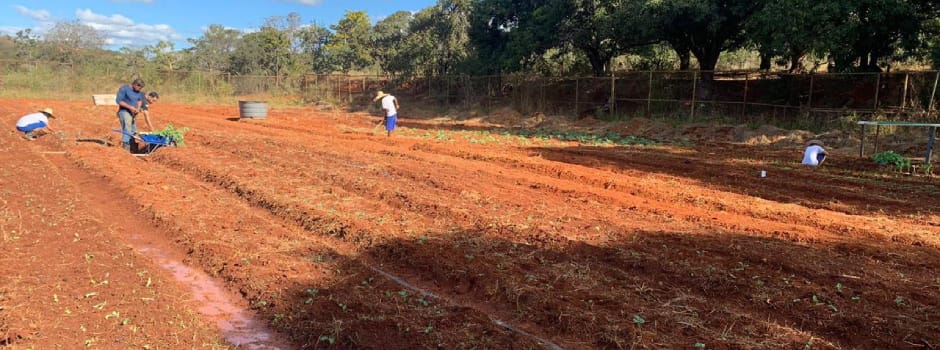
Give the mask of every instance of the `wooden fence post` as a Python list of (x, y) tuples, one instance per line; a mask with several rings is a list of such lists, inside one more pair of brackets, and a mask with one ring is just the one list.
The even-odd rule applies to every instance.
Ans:
[(609, 100), (610, 108), (609, 110), (612, 117), (615, 114), (616, 110), (616, 105), (615, 78), (614, 71), (611, 66), (611, 75), (610, 98), (610, 102)]
[(873, 113), (876, 113), (879, 107), (880, 84), (881, 80), (881, 73), (879, 72), (880, 73), (875, 73), (876, 75), (876, 84), (875, 89), (874, 102)]
[(697, 81), (698, 73), (697, 71), (693, 71), (693, 83), (692, 88), (691, 105), (691, 109), (689, 121), (694, 120), (696, 108), (696, 99)]
[(815, 72), (811, 72), (810, 75), (809, 95), (808, 98), (807, 113), (811, 113), (812, 111), (812, 107), (814, 86), (814, 82)]
[(647, 113), (646, 113), (648, 118), (651, 117), (651, 108), (653, 89), (653, 70), (650, 70), (649, 75), (648, 93), (647, 104)]
[(937, 71), (936, 73), (932, 91), (927, 108), (927, 115), (928, 119), (930, 117), (930, 113), (933, 109), (933, 105), (935, 96), (937, 90), (938, 82), (940, 82), (940, 71)]
[(741, 116), (742, 120), (745, 118), (746, 112), (747, 101), (748, 93), (749, 75), (746, 71), (745, 74), (745, 81), (743, 97), (743, 103), (741, 112)]
[(902, 112), (903, 114), (904, 109), (906, 106), (906, 102), (908, 90), (909, 80), (909, 73), (905, 73), (904, 85), (902, 95), (899, 112), (899, 116)]
[[(574, 115), (575, 117), (579, 117), (579, 97), (580, 93), (579, 84), (579, 78), (575, 76), (575, 96), (574, 111)], [(937, 73), (940, 74), (940, 72)]]

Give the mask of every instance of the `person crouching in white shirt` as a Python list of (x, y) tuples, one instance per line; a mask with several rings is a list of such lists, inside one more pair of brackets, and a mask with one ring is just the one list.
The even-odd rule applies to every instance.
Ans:
[(47, 132), (54, 132), (54, 130), (50, 127), (48, 118), (55, 118), (52, 108), (45, 108), (35, 113), (29, 114), (22, 117), (17, 121), (16, 126), (17, 130), (24, 133), (24, 138), (28, 140), (33, 140)]
[(807, 142), (807, 147), (804, 153), (804, 156), (802, 162), (803, 165), (816, 166), (822, 165), (828, 154), (823, 147), (823, 143), (819, 140), (814, 139)]

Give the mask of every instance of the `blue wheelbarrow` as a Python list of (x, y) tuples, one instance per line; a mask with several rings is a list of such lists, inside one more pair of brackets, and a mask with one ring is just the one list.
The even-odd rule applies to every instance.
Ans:
[(129, 136), (142, 142), (145, 144), (144, 151), (139, 154), (149, 155), (161, 147), (171, 147), (175, 146), (175, 142), (171, 138), (160, 135), (148, 133), (138, 133), (135, 135), (129, 134), (120, 129), (111, 129), (114, 131)]

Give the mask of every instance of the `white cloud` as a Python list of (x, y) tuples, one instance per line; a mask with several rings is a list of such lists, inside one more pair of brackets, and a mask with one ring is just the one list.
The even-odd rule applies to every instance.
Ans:
[(0, 35), (4, 35), (15, 36), (15, 33), (21, 30), (23, 30), (26, 28), (14, 27), (4, 26), (0, 26)]
[(131, 19), (120, 14), (115, 14), (108, 16), (95, 13), (89, 9), (77, 9), (76, 16), (79, 22), (95, 29), (104, 35), (108, 45), (121, 46), (140, 46), (153, 44), (161, 40), (171, 41), (184, 39), (172, 27), (166, 24), (150, 24), (136, 23)]
[(33, 10), (21, 5), (17, 5), (16, 8), (18, 12), (22, 15), (29, 17), (33, 19), (41, 21), (45, 21), (49, 19), (51, 15), (49, 11), (45, 10)]
[(280, 0), (278, 1), (295, 3), (308, 6), (314, 6), (322, 4), (322, 0)]

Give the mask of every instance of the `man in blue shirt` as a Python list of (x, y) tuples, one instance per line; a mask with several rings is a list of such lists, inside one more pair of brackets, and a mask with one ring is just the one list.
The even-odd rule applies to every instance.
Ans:
[(146, 84), (140, 79), (135, 79), (131, 84), (120, 87), (116, 95), (116, 101), (119, 106), (119, 110), (117, 114), (119, 120), (123, 131), (122, 140), (122, 148), (132, 153), (136, 150), (136, 142), (133, 143), (134, 149), (132, 147), (133, 135), (136, 135), (136, 128), (135, 119), (141, 108), (143, 103), (144, 95), (141, 90)]

